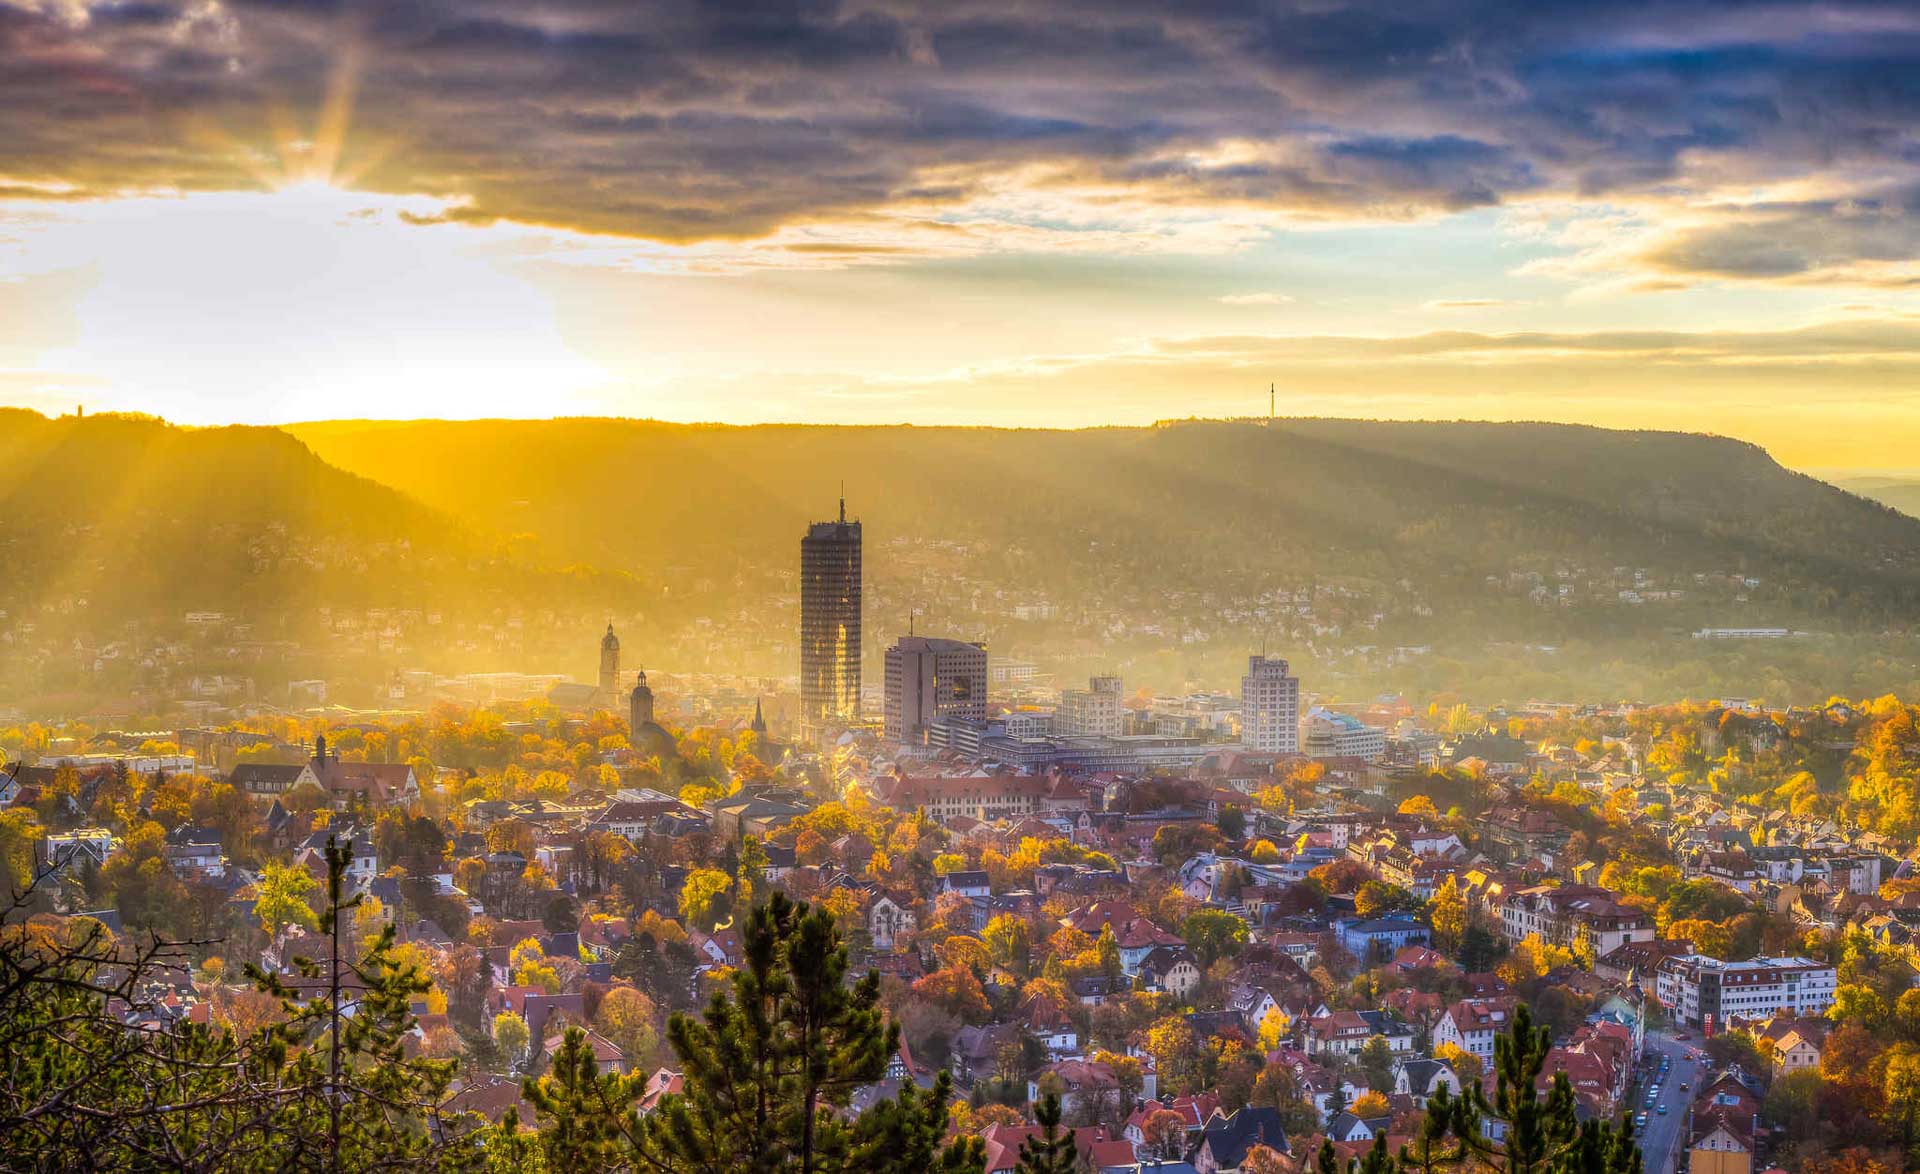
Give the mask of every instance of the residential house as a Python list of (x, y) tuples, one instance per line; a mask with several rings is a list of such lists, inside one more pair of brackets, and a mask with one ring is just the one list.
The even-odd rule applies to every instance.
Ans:
[(1431, 1032), (1434, 1048), (1449, 1045), (1481, 1058), (1489, 1069), (1494, 1058), (1494, 1039), (1508, 1032), (1516, 1001), (1509, 997), (1463, 999), (1449, 1006)]
[(1200, 1142), (1190, 1161), (1199, 1174), (1233, 1174), (1242, 1168), (1248, 1152), (1256, 1146), (1264, 1146), (1282, 1154), (1288, 1153), (1290, 1148), (1278, 1111), (1271, 1107), (1245, 1106), (1230, 1116), (1217, 1109), (1202, 1129)]

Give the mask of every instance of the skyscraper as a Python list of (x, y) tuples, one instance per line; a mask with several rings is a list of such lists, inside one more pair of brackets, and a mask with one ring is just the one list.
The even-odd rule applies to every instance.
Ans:
[(1294, 754), (1299, 753), (1299, 679), (1290, 675), (1287, 660), (1261, 655), (1250, 656), (1248, 671), (1242, 682), (1241, 743), (1250, 750), (1269, 753)]
[(936, 716), (948, 715), (982, 721), (986, 718), (988, 659), (984, 644), (909, 635), (901, 637), (885, 653), (884, 736), (888, 742), (924, 743), (928, 726)]
[(859, 716), (861, 700), (862, 533), (859, 521), (847, 522), (843, 497), (837, 521), (812, 523), (801, 543), (801, 717), (808, 732), (854, 722)]

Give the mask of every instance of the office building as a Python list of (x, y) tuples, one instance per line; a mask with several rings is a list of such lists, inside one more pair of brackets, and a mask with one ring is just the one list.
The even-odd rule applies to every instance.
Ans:
[(1797, 1016), (1820, 1016), (1832, 1006), (1837, 982), (1836, 968), (1804, 957), (1758, 958), (1740, 962), (1728, 962), (1698, 954), (1667, 958), (1658, 964), (1655, 994), (1674, 1020), (1693, 1029), (1712, 1029), (1736, 1019), (1765, 1019), (1780, 1011)]
[(988, 657), (984, 644), (939, 638), (908, 636), (899, 638), (885, 653), (884, 736), (888, 742), (922, 744), (933, 719), (944, 715), (981, 721), (985, 720), (988, 685)]
[(840, 501), (839, 520), (812, 524), (801, 544), (801, 716), (803, 727), (810, 733), (857, 722), (861, 706), (862, 531), (859, 521), (847, 522), (844, 498)]
[(1097, 676), (1090, 679), (1088, 690), (1062, 690), (1053, 725), (1055, 735), (1071, 737), (1119, 737), (1124, 731), (1124, 716), (1122, 702), (1122, 682), (1118, 676)]
[(1289, 674), (1288, 661), (1255, 654), (1249, 658), (1248, 673), (1242, 678), (1241, 701), (1241, 743), (1250, 750), (1266, 753), (1295, 754), (1299, 752), (1299, 680)]
[(1351, 758), (1372, 761), (1384, 756), (1387, 746), (1387, 736), (1383, 729), (1367, 725), (1350, 715), (1317, 707), (1310, 709), (1305, 724), (1305, 754), (1317, 758)]

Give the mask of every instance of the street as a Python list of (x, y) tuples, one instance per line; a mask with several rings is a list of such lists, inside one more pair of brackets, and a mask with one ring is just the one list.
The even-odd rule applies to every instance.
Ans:
[[(1688, 1110), (1708, 1071), (1702, 1064), (1687, 1057), (1700, 1041), (1676, 1041), (1666, 1036), (1648, 1032), (1645, 1039), (1645, 1057), (1657, 1068), (1659, 1058), (1666, 1055), (1672, 1064), (1661, 1080), (1660, 1091), (1649, 1108), (1644, 1095), (1649, 1079), (1642, 1079), (1635, 1087), (1628, 1109), (1631, 1114), (1647, 1113), (1647, 1124), (1636, 1130), (1644, 1158), (1646, 1174), (1674, 1174), (1675, 1164), (1686, 1144)], [(1664, 1103), (1668, 1112), (1663, 1116), (1657, 1110)]]

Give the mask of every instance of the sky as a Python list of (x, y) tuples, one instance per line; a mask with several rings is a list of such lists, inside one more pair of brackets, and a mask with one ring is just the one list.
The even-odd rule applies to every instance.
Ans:
[(1787, 465), (1822, 471), (1920, 470), (1920, 4), (1396, 0), (1271, 3), (991, 0), (701, 3), (610, 0), (0, 0), (0, 403), (57, 411), (137, 410), (185, 423), (596, 414), (730, 422), (777, 420), (1075, 427), (1233, 414), (1282, 415), (1551, 420), (1716, 432), (1762, 443)]

